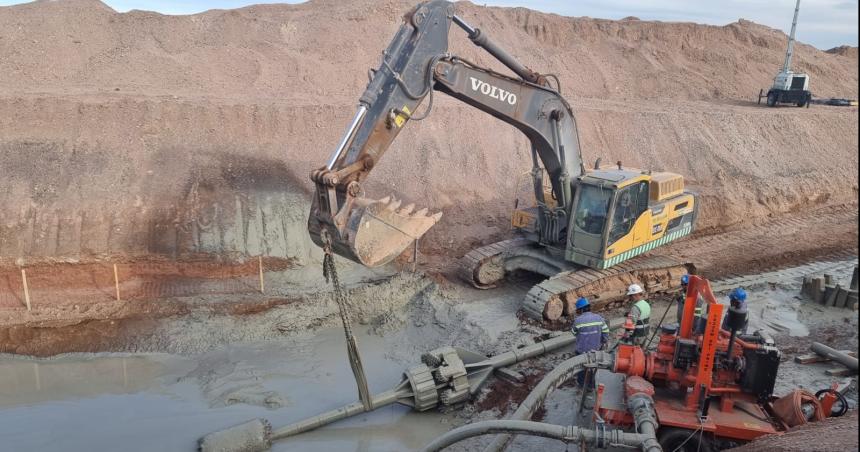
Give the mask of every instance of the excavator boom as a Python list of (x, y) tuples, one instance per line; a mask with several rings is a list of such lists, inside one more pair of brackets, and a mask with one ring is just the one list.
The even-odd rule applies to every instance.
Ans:
[[(415, 211), (413, 205), (403, 206), (391, 196), (377, 201), (364, 197), (362, 182), (408, 121), (424, 119), (415, 113), (424, 99), (430, 97), (423, 117), (431, 111), (433, 90), (443, 92), (514, 126), (527, 136), (532, 145), (536, 199), (543, 201), (543, 186), (540, 176), (546, 170), (557, 202), (552, 208), (543, 203), (538, 242), (564, 248), (564, 233), (573, 197), (571, 179), (583, 173), (576, 126), (570, 107), (557, 90), (550, 87), (545, 77), (525, 67), (482, 33), (455, 15), (453, 5), (449, 1), (433, 0), (418, 5), (404, 16), (404, 22), (384, 52), (380, 67), (372, 72), (369, 84), (360, 98), (357, 112), (326, 166), (312, 172), (311, 177), (316, 187), (308, 228), (314, 243), (366, 266), (378, 266), (393, 260), (437, 222), (442, 214), (428, 215), (426, 209)], [(486, 50), (518, 76), (511, 77), (480, 67), (447, 53), (449, 29), (452, 21), (466, 31), (472, 42)]]

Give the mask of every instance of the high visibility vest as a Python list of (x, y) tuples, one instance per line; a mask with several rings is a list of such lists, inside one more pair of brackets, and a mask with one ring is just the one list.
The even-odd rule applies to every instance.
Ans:
[(650, 319), (651, 309), (650, 304), (645, 300), (638, 300), (634, 305), (638, 310), (640, 314), (639, 318), (636, 323), (636, 326), (639, 327), (647, 325), (650, 323)]

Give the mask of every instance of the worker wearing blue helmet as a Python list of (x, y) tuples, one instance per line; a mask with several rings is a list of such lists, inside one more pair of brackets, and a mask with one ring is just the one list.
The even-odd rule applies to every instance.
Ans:
[[(575, 352), (576, 356), (590, 351), (603, 349), (608, 342), (610, 329), (602, 316), (592, 313), (589, 301), (585, 297), (580, 297), (576, 302), (576, 316), (573, 323), (572, 332), (576, 339)], [(580, 386), (584, 385), (585, 377), (585, 372), (580, 372), (577, 376), (577, 380)]]
[(576, 303), (576, 316), (573, 323), (572, 332), (576, 338), (575, 354), (587, 353), (589, 351), (602, 349), (608, 341), (609, 337), (609, 329), (603, 317), (592, 312), (589, 301), (585, 297), (580, 297)]
[[(746, 314), (747, 312), (747, 292), (742, 288), (739, 287), (732, 290), (728, 295), (731, 307)], [(748, 318), (744, 322), (743, 327), (737, 331), (743, 334), (746, 334), (748, 325)], [(729, 329), (727, 322), (727, 316), (724, 316), (721, 329), (728, 331)]]

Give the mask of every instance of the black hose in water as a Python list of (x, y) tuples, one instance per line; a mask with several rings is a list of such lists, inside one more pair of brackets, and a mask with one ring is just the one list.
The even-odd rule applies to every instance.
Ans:
[[(611, 369), (614, 364), (614, 355), (600, 351), (594, 351), (586, 354), (578, 355), (564, 361), (548, 373), (544, 377), (538, 384), (520, 404), (516, 411), (511, 415), (510, 420), (524, 421), (530, 419), (538, 408), (542, 405), (548, 394), (566, 382), (576, 374), (584, 369), (587, 364), (591, 364), (598, 368)], [(499, 435), (492, 443), (485, 448), (483, 452), (497, 452), (503, 449), (509, 440), (511, 435)]]

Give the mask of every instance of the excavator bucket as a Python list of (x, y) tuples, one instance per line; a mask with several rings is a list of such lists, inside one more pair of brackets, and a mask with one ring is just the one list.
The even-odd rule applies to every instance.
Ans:
[(401, 202), (389, 196), (380, 200), (372, 200), (365, 198), (357, 199), (347, 224), (350, 250), (360, 263), (371, 268), (388, 263), (399, 255), (415, 241), (425, 234), (442, 216), (441, 212), (428, 216), (426, 208), (414, 212), (414, 203), (401, 207)]

